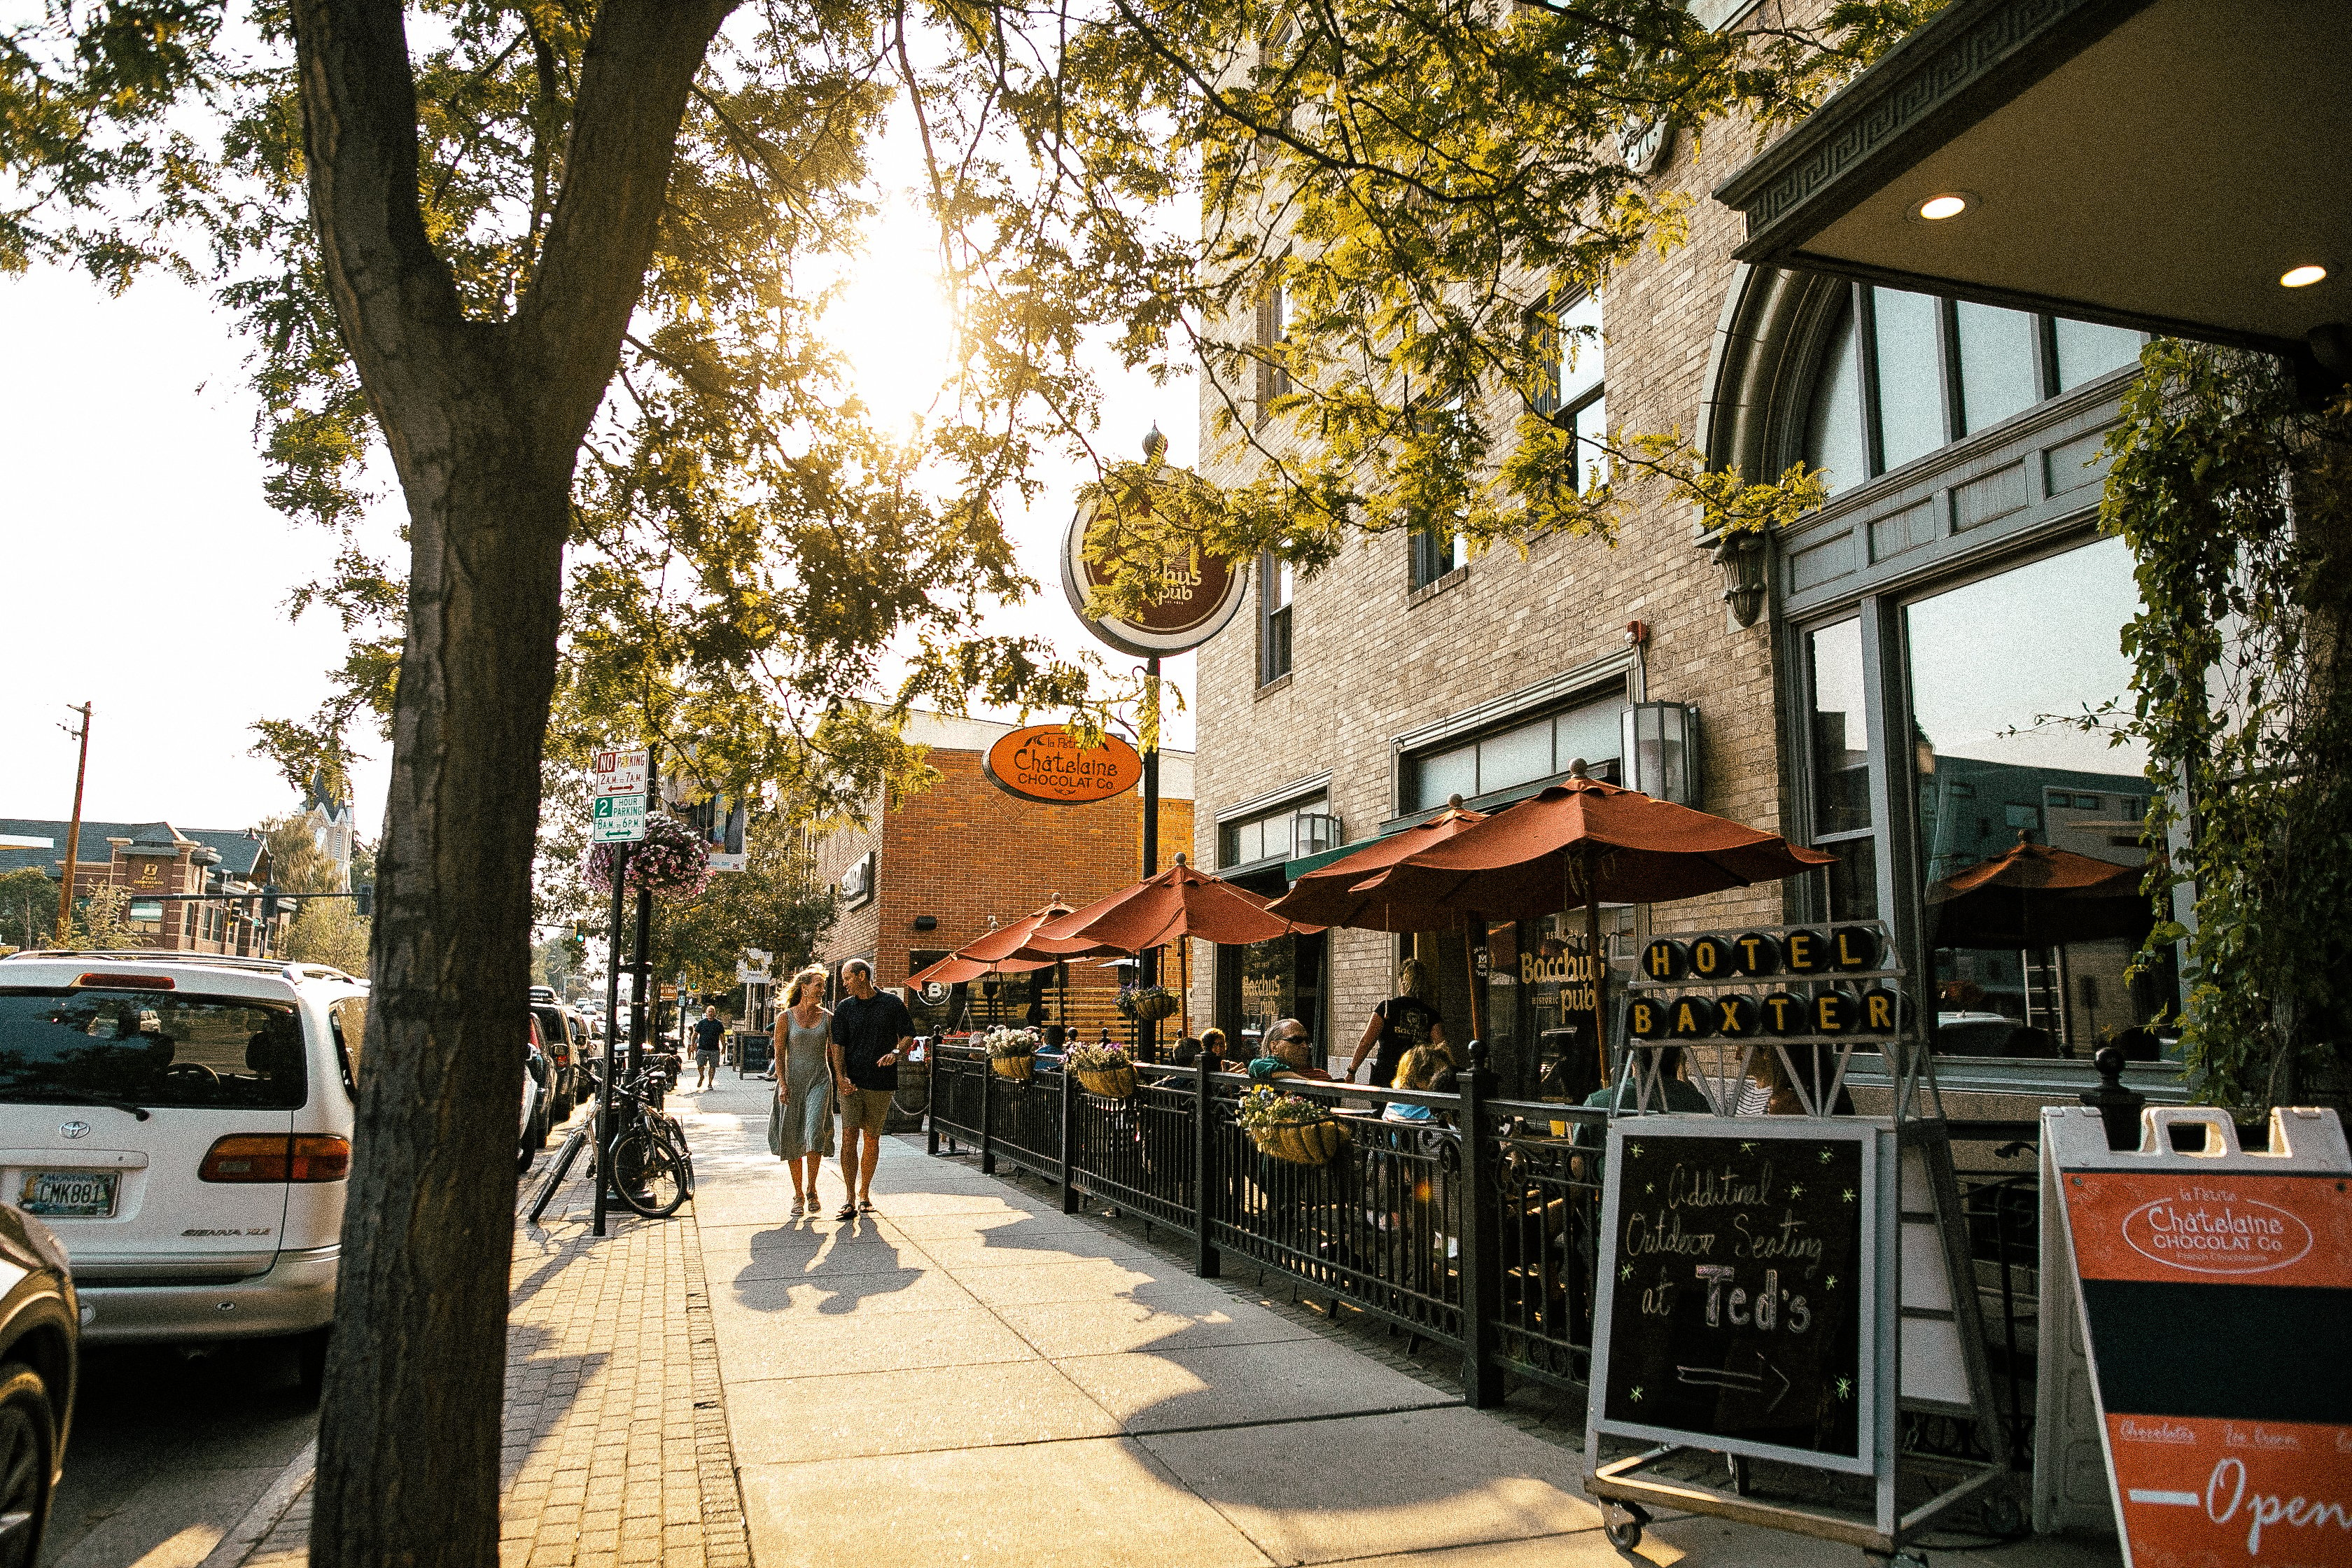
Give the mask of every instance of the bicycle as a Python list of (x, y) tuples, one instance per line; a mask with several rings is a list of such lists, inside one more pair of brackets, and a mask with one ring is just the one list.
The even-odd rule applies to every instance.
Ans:
[(659, 1068), (649, 1067), (628, 1082), (616, 1086), (614, 1096), (614, 1134), (599, 1153), (589, 1139), (596, 1119), (594, 1110), (567, 1136), (537, 1191), (528, 1213), (528, 1221), (537, 1224), (584, 1147), (590, 1151), (589, 1173), (593, 1179), (612, 1172), (612, 1189), (627, 1206), (650, 1217), (667, 1217), (692, 1194), (695, 1174), (683, 1130), (675, 1119), (657, 1109), (652, 1098), (662, 1090)]

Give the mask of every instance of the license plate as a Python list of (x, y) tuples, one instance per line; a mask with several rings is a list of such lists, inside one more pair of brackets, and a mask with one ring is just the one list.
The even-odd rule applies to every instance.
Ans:
[(28, 1214), (45, 1217), (112, 1217), (116, 1208), (119, 1173), (111, 1172), (27, 1172), (23, 1184), (20, 1207)]

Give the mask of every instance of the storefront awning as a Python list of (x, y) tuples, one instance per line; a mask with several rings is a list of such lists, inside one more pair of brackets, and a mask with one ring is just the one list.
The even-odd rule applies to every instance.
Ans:
[[(1742, 259), (2181, 335), (2290, 352), (2309, 343), (2338, 374), (2352, 304), (2352, 202), (2344, 198), (2345, 150), (2352, 144), (2352, 30), (2341, 7), (2299, 0), (1957, 0), (1717, 190), (1717, 198), (1747, 216)], [(2282, 283), (2315, 266), (2326, 276), (2299, 288)]]
[(1302, 878), (1364, 847), (1364, 843), (1359, 842), (1340, 846), (1308, 856), (1286, 861), (1283, 868), (1286, 881), (1293, 885)]

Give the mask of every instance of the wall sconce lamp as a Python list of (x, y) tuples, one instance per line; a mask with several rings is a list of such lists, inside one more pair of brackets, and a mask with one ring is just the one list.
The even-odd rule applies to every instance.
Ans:
[(1631, 703), (1622, 713), (1621, 756), (1625, 785), (1658, 799), (1684, 805), (1696, 805), (1699, 792), (1698, 714), (1696, 705), (1658, 701)]
[(936, 929), (938, 924), (937, 917), (929, 914), (915, 916), (912, 922), (913, 929), (919, 931), (929, 931)]
[(1721, 596), (1738, 627), (1752, 626), (1763, 610), (1768, 590), (1769, 542), (1760, 532), (1727, 530), (1718, 535), (1713, 546), (1724, 585)]

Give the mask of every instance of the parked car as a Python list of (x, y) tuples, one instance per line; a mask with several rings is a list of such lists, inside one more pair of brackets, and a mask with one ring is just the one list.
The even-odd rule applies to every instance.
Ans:
[(530, 1008), (537, 1022), (540, 1044), (551, 1069), (547, 1111), (551, 1124), (563, 1121), (582, 1096), (580, 1057), (572, 1017), (549, 987), (531, 987)]
[(12, 1461), (0, 1468), (0, 1563), (28, 1563), (37, 1561), (55, 1486), (61, 1476), (78, 1376), (79, 1309), (64, 1245), (41, 1221), (12, 1207), (0, 1206), (0, 1272), (11, 1281), (0, 1297), (0, 1452)]
[(168, 1342), (299, 1335), (305, 1384), (315, 1392), (332, 1313), (353, 1128), (352, 1064), (364, 1036), (367, 984), (333, 968), (279, 961), (150, 952), (79, 952), (31, 951), (0, 959), (0, 1194), (49, 1226), (71, 1252), (83, 1338), (92, 1342)]
[(545, 1148), (549, 1140), (548, 1093), (553, 1073), (543, 1049), (540, 1023), (535, 1009), (527, 1017), (526, 1067), (521, 1084), (518, 1173), (528, 1171), (535, 1152)]

